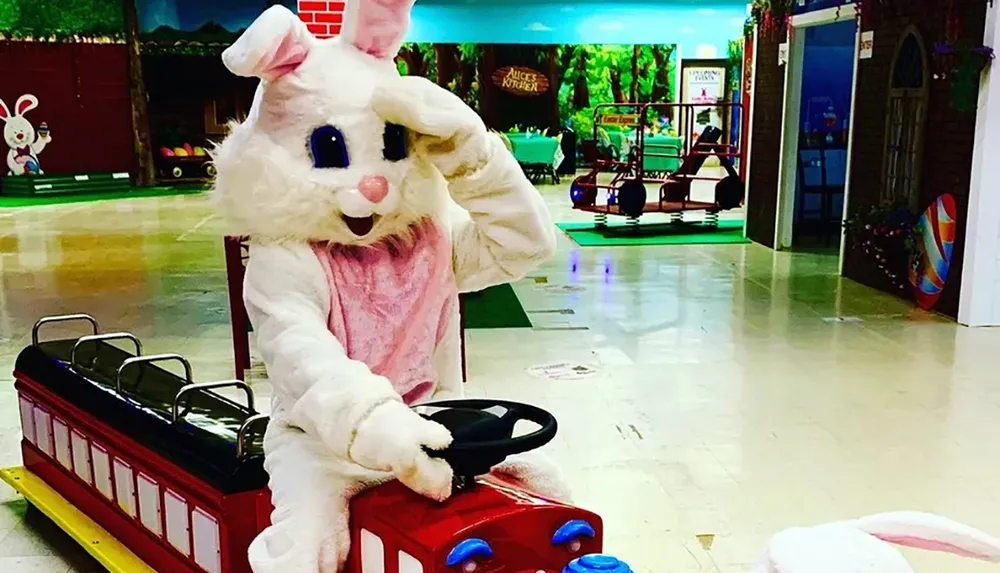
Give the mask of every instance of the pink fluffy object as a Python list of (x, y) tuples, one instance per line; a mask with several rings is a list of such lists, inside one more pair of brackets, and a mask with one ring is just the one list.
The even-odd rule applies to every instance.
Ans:
[(855, 520), (843, 521), (808, 527), (795, 527), (780, 532), (773, 537), (754, 573), (915, 573), (913, 568), (893, 545), (937, 551), (993, 562), (1000, 562), (1000, 540), (977, 529), (938, 515), (912, 511), (902, 511), (877, 514)]

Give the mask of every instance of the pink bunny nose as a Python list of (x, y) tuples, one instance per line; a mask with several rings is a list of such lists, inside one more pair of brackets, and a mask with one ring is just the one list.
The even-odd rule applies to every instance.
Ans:
[(379, 203), (388, 195), (389, 189), (388, 181), (382, 176), (366, 176), (360, 182), (358, 186), (359, 191), (366, 199), (372, 203)]

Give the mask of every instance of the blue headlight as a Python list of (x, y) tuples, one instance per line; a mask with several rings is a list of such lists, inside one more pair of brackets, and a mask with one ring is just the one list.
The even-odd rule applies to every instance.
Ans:
[(595, 530), (590, 524), (583, 520), (573, 520), (568, 522), (559, 528), (554, 535), (552, 541), (553, 545), (563, 545), (581, 537), (595, 538), (596, 534)]

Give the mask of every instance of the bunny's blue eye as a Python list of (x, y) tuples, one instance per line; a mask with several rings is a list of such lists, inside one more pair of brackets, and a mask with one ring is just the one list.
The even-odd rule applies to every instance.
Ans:
[(330, 125), (325, 125), (314, 130), (310, 138), (310, 151), (316, 168), (346, 168), (350, 165), (346, 140), (339, 129)]
[(384, 130), (383, 139), (383, 155), (384, 159), (393, 162), (399, 161), (406, 158), (408, 154), (405, 127), (396, 124), (387, 123)]

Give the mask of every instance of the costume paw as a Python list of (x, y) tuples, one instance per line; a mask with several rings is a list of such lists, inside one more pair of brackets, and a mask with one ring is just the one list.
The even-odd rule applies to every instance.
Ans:
[(493, 475), (503, 480), (547, 498), (566, 503), (571, 503), (571, 491), (558, 466), (546, 456), (540, 452), (528, 452), (510, 457), (492, 470)]
[(492, 149), (489, 140), (489, 134), (481, 118), (455, 94), (420, 76), (405, 76), (379, 86), (373, 94), (372, 107), (386, 121), (404, 126), (417, 134), (416, 144), (418, 149), (437, 167), (446, 178), (452, 178), (462, 173), (476, 171), (489, 161)]
[(439, 501), (449, 498), (452, 482), (452, 470), (444, 460), (429, 457), (428, 450), (440, 450), (450, 446), (452, 439), (450, 432), (443, 426), (422, 417), (401, 402), (393, 400), (376, 407), (368, 417), (358, 426), (355, 440), (349, 451), (349, 456), (355, 463), (373, 470), (390, 472), (400, 481), (418, 493)]

